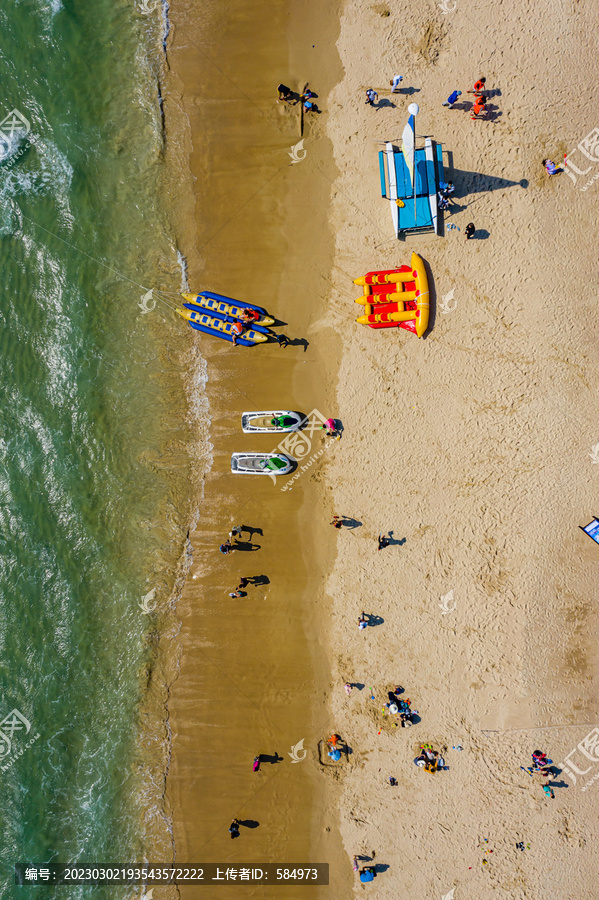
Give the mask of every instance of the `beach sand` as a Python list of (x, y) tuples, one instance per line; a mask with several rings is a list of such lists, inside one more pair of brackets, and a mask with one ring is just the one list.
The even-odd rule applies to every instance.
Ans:
[[(324, 115), (305, 123), (305, 140), (317, 129), (322, 136), (313, 155), (318, 174), (291, 160), (290, 152), (300, 139), (300, 108), (276, 103), (276, 86), (281, 80), (298, 89), (308, 82), (332, 86), (340, 79), (334, 48), (339, 23), (333, 7), (324, 14), (304, 3), (289, 13), (285, 3), (245, 5), (229, 3), (225, 23), (218, 5), (177, 4), (172, 13), (174, 28), (168, 55), (173, 71), (168, 102), (181, 106), (190, 121), (196, 211), (193, 228), (182, 229), (181, 243), (189, 264), (190, 284), (262, 305), (285, 324), (277, 330), (297, 342), (283, 350), (274, 344), (246, 350), (201, 335), (196, 339), (207, 364), (213, 467), (204, 481), (197, 528), (190, 536), (192, 562), (177, 612), (182, 620), (180, 674), (170, 687), (168, 707), (174, 745), (167, 790), (177, 862), (280, 863), (330, 862), (335, 884), (351, 890), (351, 878), (341, 851), (336, 815), (318, 759), (318, 742), (330, 727), (324, 586), (334, 552), (332, 529), (314, 516), (322, 471), (315, 464), (285, 492), (265, 478), (232, 476), (229, 457), (234, 450), (273, 450), (280, 438), (243, 435), (240, 422), (243, 410), (278, 408), (330, 414), (338, 359), (323, 352), (321, 321), (329, 288), (333, 242), (328, 230), (328, 201), (334, 172)], [(243, 524), (262, 530), (251, 535), (253, 548), (222, 557), (217, 548), (233, 525)], [(227, 597), (242, 575), (268, 577), (268, 584), (249, 587), (243, 599)], [(233, 817), (260, 825), (242, 829), (241, 839), (232, 843), (227, 829)], [(262, 896), (263, 888), (220, 887), (222, 896)], [(316, 432), (309, 455), (334, 451), (321, 432)], [(306, 21), (328, 48), (325, 57), (314, 52)], [(291, 763), (290, 752), (301, 740), (307, 756), (300, 764)], [(254, 775), (251, 760), (259, 753), (271, 758)], [(301, 888), (313, 897), (330, 896), (328, 888)], [(186, 896), (202, 895), (204, 888), (185, 887)], [(295, 896), (296, 887), (280, 888), (281, 896)]]
[[(326, 471), (336, 512), (357, 518), (363, 527), (338, 534), (338, 559), (327, 589), (334, 599), (331, 654), (336, 666), (331, 686), (338, 727), (355, 750), (339, 798), (346, 855), (375, 853), (382, 870), (371, 889), (377, 897), (475, 897), (588, 898), (596, 896), (597, 785), (581, 788), (599, 769), (577, 750), (573, 760), (588, 776), (556, 775), (555, 800), (545, 799), (540, 782), (519, 769), (538, 747), (559, 764), (597, 724), (597, 547), (578, 529), (596, 514), (596, 469), (590, 457), (597, 439), (595, 347), (595, 186), (583, 192), (564, 174), (549, 180), (540, 162), (546, 155), (558, 162), (595, 128), (592, 36), (597, 33), (590, 9), (533, 7), (519, 3), (472, 8), (461, 4), (402, 7), (349, 0), (344, 10), (338, 47), (346, 75), (329, 100), (329, 129), (339, 173), (332, 196), (332, 225), (338, 246), (328, 322), (344, 341), (336, 411), (346, 427), (340, 451)], [(420, 103), (416, 133), (435, 137), (451, 155), (445, 172), (456, 185), (455, 229), (442, 238), (416, 237), (394, 242), (388, 202), (381, 199), (375, 141), (400, 139), (410, 100)], [(400, 330), (372, 330), (345, 319), (360, 292), (352, 278), (407, 263), (413, 250), (423, 254), (433, 275), (433, 325), (424, 341)], [(472, 121), (467, 111), (440, 106), (455, 87), (465, 92), (483, 74), (492, 93), (495, 121)], [(422, 721), (410, 729), (397, 729), (381, 711), (390, 689), (401, 683)], [(449, 770), (430, 775), (413, 765), (421, 742), (443, 750)], [(359, 633), (355, 623), (362, 609), (383, 618), (383, 623)], [(372, 86), (395, 107), (365, 107), (364, 90)], [(401, 543), (376, 552), (376, 534), (390, 528)], [(387, 84), (395, 73), (415, 92), (389, 96)], [(573, 161), (591, 177), (599, 168), (578, 152)], [(364, 683), (347, 701), (342, 686), (345, 680)], [(466, 243), (463, 227), (474, 220), (479, 238)]]
[[(548, 180), (540, 161), (572, 150), (594, 127), (592, 13), (579, 9), (532, 9), (522, 3), (465, 10), (463, 3), (405, 7), (348, 0), (340, 17), (339, 49), (343, 78), (330, 42), (336, 39), (335, 11), (257, 4), (249, 16), (235, 3), (224, 23), (216, 6), (176, 5), (171, 58), (192, 130), (198, 252), (187, 250), (192, 283), (264, 305), (286, 322), (285, 333), (309, 340), (308, 349), (266, 347), (246, 352), (201, 339), (208, 366), (214, 464), (205, 484), (189, 579), (178, 611), (183, 621), (181, 671), (168, 700), (175, 744), (168, 784), (178, 861), (329, 861), (332, 881), (321, 896), (344, 899), (352, 892), (351, 856), (375, 857), (380, 873), (368, 890), (378, 897), (483, 897), (585, 899), (595, 896), (597, 814), (591, 786), (557, 775), (554, 801), (544, 797), (539, 782), (520, 770), (537, 746), (559, 764), (596, 725), (596, 613), (593, 594), (599, 551), (578, 528), (593, 516), (596, 375), (590, 365), (597, 314), (594, 303), (594, 186), (584, 192), (565, 175)], [(447, 176), (457, 185), (453, 221), (462, 230), (395, 241), (388, 205), (380, 196), (376, 141), (400, 139), (411, 99), (421, 104), (416, 130), (444, 143)], [(286, 492), (228, 472), (230, 450), (271, 446), (240, 434), (240, 411), (272, 406), (333, 414), (344, 422), (344, 436)], [(375, 331), (355, 324), (355, 276), (407, 262), (415, 249), (430, 266), (433, 303), (430, 332), (423, 341), (401, 330)], [(300, 138), (298, 110), (272, 102), (272, 88), (281, 80), (295, 88), (310, 80), (324, 113), (307, 123), (301, 163), (291, 164), (287, 153)], [(465, 92), (481, 74), (493, 92), (494, 120), (473, 122), (466, 110), (440, 106), (455, 87)], [(259, 552), (219, 557), (216, 547), (239, 520), (264, 529)], [(388, 690), (401, 683), (422, 721), (403, 731), (381, 714)], [(317, 740), (338, 731), (354, 751), (338, 768), (318, 764)], [(429, 775), (412, 764), (423, 742), (442, 750), (449, 770)], [(228, 600), (237, 575), (267, 573), (271, 583), (240, 600)], [(261, 822), (231, 845), (226, 829), (232, 816)], [(285, 761), (251, 774), (252, 756), (276, 751)], [(327, 523), (332, 513), (354, 516), (361, 526), (335, 533)], [(309, 756), (300, 766), (288, 763), (290, 747), (303, 737)], [(374, 110), (363, 103), (367, 86), (395, 105)], [(376, 535), (391, 528), (398, 543), (377, 553)], [(383, 619), (361, 633), (356, 623), (362, 609)], [(389, 97), (388, 81), (401, 73), (408, 92)], [(474, 220), (478, 239), (465, 242), (464, 226)], [(346, 697), (345, 680), (364, 685)], [(338, 820), (346, 851), (339, 854)], [(337, 250), (331, 266), (331, 233)]]

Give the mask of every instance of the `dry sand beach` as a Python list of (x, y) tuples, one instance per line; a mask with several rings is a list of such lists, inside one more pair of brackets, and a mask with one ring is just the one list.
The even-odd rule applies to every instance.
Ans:
[[(596, 268), (593, 241), (596, 199), (564, 175), (549, 180), (540, 162), (546, 155), (559, 160), (593, 130), (597, 89), (591, 78), (597, 22), (590, 8), (509, 4), (470, 7), (460, 2), (445, 16), (437, 4), (373, 5), (350, 0), (344, 11), (338, 45), (346, 75), (329, 99), (330, 131), (340, 175), (332, 199), (332, 222), (338, 247), (329, 321), (345, 341), (336, 412), (346, 425), (342, 451), (328, 470), (336, 512), (357, 517), (364, 527), (338, 536), (339, 556), (327, 589), (334, 599), (331, 656), (336, 662), (332, 684), (337, 728), (355, 748), (355, 762), (345, 776), (340, 802), (342, 830), (348, 857), (376, 849), (376, 861), (389, 866), (370, 888), (379, 897), (466, 897), (587, 899), (596, 896), (598, 800), (580, 788), (599, 769), (579, 752), (572, 758), (587, 778), (556, 777), (555, 800), (545, 798), (539, 782), (520, 770), (538, 746), (559, 764), (597, 724), (596, 586), (598, 549), (578, 528), (593, 517), (597, 474), (589, 454), (597, 439)], [(457, 212), (447, 219), (462, 228), (436, 237), (393, 242), (388, 204), (380, 198), (375, 140), (400, 139), (409, 96), (392, 98), (396, 108), (371, 109), (363, 104), (364, 88), (383, 88), (397, 72), (420, 105), (417, 133), (434, 135), (452, 155), (446, 173), (456, 186)], [(350, 284), (353, 276), (406, 263), (413, 249), (425, 256), (433, 276), (436, 308), (427, 338), (355, 326), (344, 317), (361, 291)], [(454, 88), (466, 91), (481, 74), (494, 94), (495, 121), (472, 121), (467, 112), (440, 106)], [(423, 721), (408, 730), (394, 729), (380, 711), (393, 685), (402, 684)], [(430, 776), (412, 764), (422, 741), (443, 749), (449, 770)], [(384, 624), (359, 633), (355, 623), (361, 608), (385, 618)], [(375, 535), (387, 528), (406, 543), (376, 552)], [(346, 679), (375, 687), (376, 702), (365, 689), (346, 698), (341, 686)], [(484, 238), (465, 242), (463, 226), (472, 219)], [(579, 153), (573, 159), (581, 170), (594, 165)], [(396, 789), (384, 784), (390, 774), (400, 781)]]
[[(596, 726), (597, 616), (593, 601), (599, 550), (578, 528), (598, 513), (592, 448), (598, 441), (593, 346), (597, 324), (594, 234), (597, 188), (580, 189), (598, 166), (578, 153), (575, 161), (587, 177), (547, 177), (540, 160), (570, 152), (595, 128), (595, 20), (590, 8), (509, 4), (465, 8), (465, 3), (371, 4), (348, 0), (341, 13), (304, 6), (229, 4), (226, 22), (216, 5), (176, 4), (171, 58), (176, 87), (191, 124), (196, 199), (196, 252), (186, 246), (192, 283), (263, 305), (287, 322), (284, 332), (308, 340), (308, 347), (238, 349), (201, 339), (208, 369), (214, 463), (205, 484), (190, 573), (179, 612), (183, 621), (181, 671), (169, 694), (174, 757), (168, 783), (178, 861), (330, 861), (330, 887), (283, 889), (280, 896), (349, 897), (352, 891), (351, 857), (376, 852), (377, 880), (354, 890), (383, 898), (486, 897), (585, 900), (596, 897), (597, 783), (582, 788), (599, 769), (599, 759), (585, 777), (555, 776), (555, 800), (544, 797), (539, 780), (521, 771), (537, 746), (560, 764)], [(387, 202), (380, 197), (376, 141), (400, 140), (410, 99), (420, 104), (416, 130), (444, 143), (446, 174), (457, 186), (452, 221), (462, 230), (395, 241)], [(335, 414), (344, 424), (344, 437), (287, 492), (228, 474), (230, 451), (251, 446), (238, 427), (241, 410), (272, 406)], [(355, 276), (408, 263), (412, 250), (426, 258), (433, 288), (432, 324), (424, 340), (396, 329), (377, 331), (355, 324)], [(278, 81), (297, 87), (310, 80), (323, 113), (306, 122), (303, 161), (291, 166), (287, 153), (299, 139), (297, 111), (273, 102)], [(492, 93), (493, 120), (473, 122), (467, 111), (440, 106), (454, 87), (465, 92), (483, 74)], [(259, 552), (218, 557), (217, 544), (240, 519), (263, 529)], [(410, 729), (396, 729), (380, 711), (395, 684), (401, 684), (422, 720)], [(354, 753), (338, 768), (320, 766), (315, 743), (333, 729), (346, 738)], [(448, 770), (429, 775), (413, 765), (421, 742), (443, 750)], [(271, 583), (238, 602), (226, 597), (238, 575), (265, 573)], [(257, 791), (250, 765), (255, 753), (276, 751), (284, 761), (262, 769)], [(233, 815), (261, 822), (232, 845), (226, 830)], [(361, 527), (336, 532), (327, 525), (333, 513), (356, 517)], [(290, 765), (287, 753), (302, 736), (309, 753), (303, 765)], [(265, 888), (220, 888), (222, 896), (276, 896)], [(363, 101), (368, 86), (393, 104), (370, 109)], [(361, 609), (384, 619), (379, 626), (357, 631)], [(376, 552), (376, 535), (391, 528), (399, 543)], [(387, 82), (402, 73), (407, 92), (390, 97)], [(472, 220), (479, 238), (466, 243), (463, 229)], [(365, 685), (345, 696), (345, 680)]]

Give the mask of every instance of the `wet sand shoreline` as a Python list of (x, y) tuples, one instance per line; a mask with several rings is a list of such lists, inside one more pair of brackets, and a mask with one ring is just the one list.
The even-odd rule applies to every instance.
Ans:
[[(284, 3), (254, 5), (250, 19), (242, 2), (230, 5), (227, 23), (220, 22), (217, 4), (198, 9), (182, 3), (171, 11), (174, 29), (169, 58), (181, 87), (183, 109), (189, 117), (193, 143), (191, 166), (195, 181), (197, 243), (188, 247), (191, 231), (183, 239), (192, 287), (204, 287), (264, 306), (286, 324), (276, 330), (307, 342), (282, 349), (275, 344), (245, 350), (199, 335), (199, 345), (207, 363), (213, 466), (204, 481), (199, 524), (190, 537), (193, 559), (177, 612), (182, 620), (180, 674), (170, 688), (169, 711), (174, 753), (167, 785), (178, 862), (331, 862), (331, 888), (301, 888), (311, 896), (328, 896), (348, 882), (332, 809), (317, 760), (318, 740), (329, 725), (329, 668), (326, 654), (324, 580), (335, 551), (327, 521), (320, 516), (323, 468), (315, 465), (290, 490), (281, 491), (284, 481), (230, 474), (230, 452), (243, 449), (275, 449), (277, 436), (242, 435), (239, 417), (247, 409), (289, 408), (331, 414), (336, 362), (335, 337), (318, 322), (328, 289), (332, 245), (327, 230), (327, 206), (333, 172), (321, 116), (305, 123), (304, 144), (320, 171), (292, 164), (288, 153), (300, 137), (300, 108), (276, 103), (275, 85), (282, 81), (300, 89), (307, 80), (323, 97), (338, 78), (333, 54), (306, 64), (306, 52), (316, 40), (306, 33), (306, 22), (323, 37), (338, 26), (333, 8), (325, 14), (304, 3), (290, 14)], [(220, 556), (217, 547), (235, 523), (262, 529), (252, 539), (260, 548)], [(245, 599), (228, 598), (240, 575), (267, 576), (269, 584), (249, 587)], [(227, 829), (232, 817), (258, 821), (260, 827), (243, 829), (241, 840), (231, 843)], [(305, 763), (292, 764), (288, 752), (301, 740), (307, 752)], [(251, 762), (257, 753), (280, 758), (253, 774)], [(240, 896), (240, 886), (222, 887), (220, 893)], [(262, 896), (262, 887), (242, 890), (248, 896)], [(321, 449), (326, 438), (314, 436), (314, 451)]]

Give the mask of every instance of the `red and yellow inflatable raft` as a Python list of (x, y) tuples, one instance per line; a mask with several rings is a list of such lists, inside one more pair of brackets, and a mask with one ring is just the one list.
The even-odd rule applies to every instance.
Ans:
[(364, 295), (355, 301), (364, 306), (364, 314), (357, 318), (358, 323), (368, 325), (372, 328), (382, 328), (399, 327), (411, 331), (421, 338), (428, 326), (429, 312), (429, 293), (427, 276), (422, 258), (417, 253), (412, 253), (411, 266), (405, 265), (397, 269), (385, 271), (373, 272), (354, 280), (354, 284), (364, 286)]

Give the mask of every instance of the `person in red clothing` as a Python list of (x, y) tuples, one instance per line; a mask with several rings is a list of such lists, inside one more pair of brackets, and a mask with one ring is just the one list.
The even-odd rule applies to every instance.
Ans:
[(474, 105), (472, 109), (472, 113), (471, 118), (474, 119), (478, 117), (482, 113), (485, 111), (485, 101), (483, 96), (477, 96)]
[(486, 78), (482, 77), (475, 83), (472, 91), (468, 91), (473, 93), (477, 96), (481, 95), (485, 88)]

